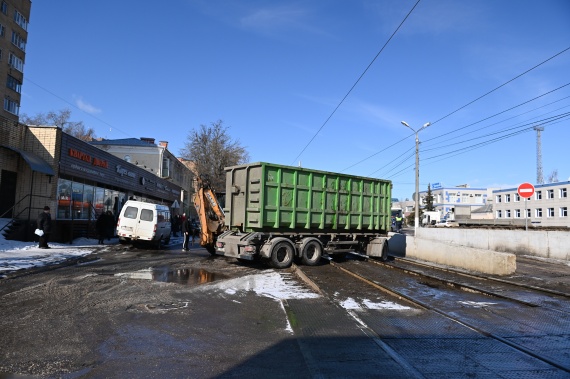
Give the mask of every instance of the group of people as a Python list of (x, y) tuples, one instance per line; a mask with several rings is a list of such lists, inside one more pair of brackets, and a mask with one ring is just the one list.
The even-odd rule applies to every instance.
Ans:
[(104, 239), (106, 238), (109, 240), (114, 236), (116, 224), (115, 216), (113, 215), (112, 211), (108, 210), (108, 211), (102, 213), (97, 219), (96, 223), (96, 227), (98, 238), (98, 244), (104, 244)]

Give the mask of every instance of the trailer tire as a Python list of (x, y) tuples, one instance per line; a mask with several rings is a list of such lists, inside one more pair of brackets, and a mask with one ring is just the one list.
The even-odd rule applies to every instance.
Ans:
[(271, 253), (269, 260), (270, 265), (275, 268), (279, 269), (286, 268), (290, 267), (293, 261), (295, 254), (295, 249), (293, 245), (287, 240), (283, 240), (276, 243), (272, 246)]
[(310, 266), (314, 266), (319, 264), (323, 252), (323, 248), (319, 240), (313, 238), (303, 241), (301, 252), (301, 260), (302, 264)]

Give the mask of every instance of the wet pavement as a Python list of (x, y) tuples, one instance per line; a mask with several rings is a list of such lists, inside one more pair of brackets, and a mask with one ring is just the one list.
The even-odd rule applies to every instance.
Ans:
[[(187, 254), (175, 246), (161, 251), (116, 246), (98, 254), (89, 262), (0, 281), (0, 378), (16, 378), (16, 374), (36, 378), (154, 378), (222, 378), (239, 377), (262, 378), (518, 378), (570, 378), (570, 374), (441, 315), (364, 285), (327, 264), (301, 268), (319, 289), (315, 290), (290, 270), (275, 271), (259, 264), (242, 264), (232, 259), (211, 256), (203, 249), (195, 248)], [(568, 360), (567, 351), (553, 352), (556, 347), (568, 345), (565, 318), (544, 310), (528, 315), (523, 308), (519, 315), (506, 306), (504, 313), (497, 307), (483, 306), (480, 298), (466, 293), (455, 305), (465, 316), (479, 319), (482, 309), (494, 333), (549, 352), (560, 361)], [(525, 317), (530, 321), (522, 329), (512, 332), (510, 320)], [(437, 289), (425, 284), (420, 286), (429, 298), (438, 298)], [(387, 277), (377, 277), (377, 281), (392, 280)]]

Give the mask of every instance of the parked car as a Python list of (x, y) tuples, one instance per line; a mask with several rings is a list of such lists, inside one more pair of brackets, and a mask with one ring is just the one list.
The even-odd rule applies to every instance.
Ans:
[(459, 226), (457, 222), (448, 220), (442, 220), (435, 224), (435, 227), (455, 227)]

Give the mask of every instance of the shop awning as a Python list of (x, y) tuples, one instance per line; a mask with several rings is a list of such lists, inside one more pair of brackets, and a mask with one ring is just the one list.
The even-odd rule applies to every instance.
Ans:
[(37, 155), (23, 150), (8, 146), (0, 145), (0, 147), (6, 148), (11, 150), (20, 154), (20, 155), (28, 164), (33, 171), (39, 172), (43, 173), (47, 175), (53, 176), (56, 174), (52, 168), (44, 159)]

